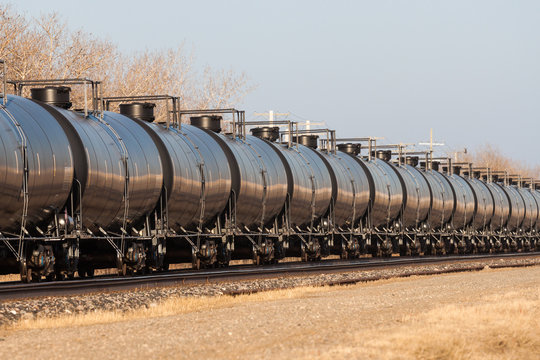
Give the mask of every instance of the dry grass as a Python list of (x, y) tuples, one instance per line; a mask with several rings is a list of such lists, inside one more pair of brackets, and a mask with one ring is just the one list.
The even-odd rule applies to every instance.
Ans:
[(0, 282), (7, 282), (20, 281), (20, 275), (18, 274), (7, 274), (5, 275), (0, 275)]
[[(347, 338), (353, 340), (342, 343), (319, 354), (320, 358), (344, 358), (354, 354), (362, 354), (362, 358), (409, 359), (471, 359), (540, 359), (540, 289), (533, 288), (472, 299), (468, 302), (436, 307), (429, 311), (407, 315), (395, 323), (386, 322), (368, 330), (350, 329)], [(41, 329), (84, 326), (98, 324), (129, 321), (235, 307), (248, 303), (307, 298), (338, 290), (368, 286), (376, 286), (386, 283), (411, 281), (417, 276), (405, 279), (397, 278), (347, 286), (325, 287), (306, 287), (262, 292), (250, 295), (189, 298), (183, 297), (170, 298), (160, 303), (153, 304), (148, 308), (128, 312), (112, 311), (100, 311), (83, 315), (67, 315), (54, 318), (42, 318), (23, 320), (2, 331), (8, 332), (31, 329)], [(503, 272), (503, 269), (486, 269), (490, 272)]]
[(158, 303), (153, 303), (147, 308), (142, 308), (130, 311), (99, 311), (83, 314), (68, 314), (55, 317), (40, 317), (20, 320), (16, 323), (4, 327), (0, 329), (6, 331), (68, 327), (110, 323), (149, 318), (169, 316), (194, 312), (198, 312), (229, 307), (250, 302), (258, 302), (305, 298), (311, 296), (327, 292), (365, 286), (370, 286), (394, 282), (407, 281), (413, 277), (406, 278), (394, 278), (341, 286), (310, 286), (285, 289), (264, 291), (252, 294), (233, 296), (228, 295), (216, 296), (188, 297), (172, 297)]
[[(359, 352), (368, 357), (379, 358), (384, 353), (384, 358), (431, 359), (540, 359), (540, 288), (493, 295), (476, 299), (474, 303), (458, 304), (437, 307), (425, 313), (409, 315), (401, 319), (400, 324), (373, 328), (367, 332), (357, 333), (352, 336), (356, 339), (352, 348), (338, 346), (321, 357), (339, 357), (352, 352)], [(376, 286), (384, 283), (408, 281), (417, 277), (406, 279), (390, 279), (348, 286), (326, 287), (309, 287), (261, 292), (253, 295), (205, 297), (174, 297), (159, 303), (152, 304), (149, 308), (126, 312), (116, 311), (102, 311), (81, 315), (68, 315), (52, 318), (40, 318), (23, 320), (2, 330), (9, 331), (83, 326), (168, 316), (226, 308), (231, 308), (245, 303), (305, 298), (327, 292), (365, 286)], [(488, 270), (492, 272), (502, 272), (504, 269)]]
[(445, 359), (540, 359), (540, 289), (529, 291), (522, 291), (481, 298), (473, 305), (450, 305), (436, 308), (419, 316), (403, 318), (403, 325), (390, 329), (377, 329), (370, 333), (361, 335), (361, 339), (376, 339), (364, 343), (365, 349), (374, 356), (385, 352), (385, 358)]
[(136, 320), (146, 318), (161, 317), (231, 307), (249, 302), (256, 302), (298, 298), (304, 297), (314, 293), (318, 293), (332, 290), (331, 288), (325, 287), (303, 287), (301, 288), (266, 291), (248, 295), (230, 296), (226, 295), (220, 296), (198, 297), (172, 297), (160, 303), (153, 303), (147, 308), (124, 312), (120, 311), (100, 311), (84, 314), (74, 314), (64, 315), (57, 317), (45, 317), (30, 319), (25, 319), (7, 327), (3, 330), (14, 330), (37, 329), (79, 326)]

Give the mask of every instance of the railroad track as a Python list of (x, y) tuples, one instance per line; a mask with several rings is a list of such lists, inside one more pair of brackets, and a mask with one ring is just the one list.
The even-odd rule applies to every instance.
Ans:
[(0, 286), (0, 300), (17, 299), (46, 296), (73, 295), (106, 291), (115, 291), (190, 284), (213, 283), (224, 281), (259, 279), (291, 275), (331, 273), (405, 266), (410, 265), (423, 265), (439, 263), (452, 263), (479, 260), (490, 260), (540, 256), (540, 252), (488, 255), (467, 255), (440, 257), (399, 257), (378, 259), (365, 258), (345, 261), (341, 260), (330, 260), (313, 263), (305, 263), (295, 262), (264, 266), (239, 265), (223, 269), (194, 270), (185, 270), (141, 276), (125, 277), (117, 277), (103, 276), (87, 279), (24, 284), (17, 282), (6, 282)]

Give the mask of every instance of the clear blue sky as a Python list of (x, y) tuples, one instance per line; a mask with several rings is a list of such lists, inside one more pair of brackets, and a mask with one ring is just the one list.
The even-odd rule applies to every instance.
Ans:
[(291, 1), (137, 1), (18, 0), (14, 7), (31, 15), (57, 10), (69, 23), (70, 28), (81, 28), (115, 42), (125, 51), (174, 47), (183, 42), (194, 47), (198, 64), (245, 71), (257, 88), (240, 106), (250, 114), (271, 109), (282, 112), (289, 111), (311, 121), (324, 121), (344, 136), (383, 136), (390, 141), (415, 142), (426, 140), (432, 126), (436, 140), (443, 140), (452, 148), (468, 147), (472, 149), (479, 144), (489, 143), (497, 145), (508, 155), (532, 164), (539, 164), (540, 106), (540, 1), (457, 1)]

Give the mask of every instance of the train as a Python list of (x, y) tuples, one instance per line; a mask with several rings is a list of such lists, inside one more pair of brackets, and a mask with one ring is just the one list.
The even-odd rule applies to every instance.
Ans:
[[(375, 138), (337, 138), (333, 129), (301, 129), (296, 122), (246, 121), (244, 112), (234, 109), (180, 110), (178, 97), (163, 95), (104, 98), (99, 91), (100, 82), (84, 79), (13, 81), (14, 93), (8, 95), (5, 81), (0, 114), (0, 274), (19, 273), (23, 282), (94, 276), (95, 269), (115, 268), (121, 276), (168, 270), (172, 264), (187, 263), (196, 269), (229, 265), (232, 260), (247, 259), (257, 265), (275, 263), (289, 256), (316, 262), (331, 255), (346, 259), (364, 256), (408, 256), (531, 251), (540, 248), (540, 193), (535, 180), (460, 163), (444, 158), (433, 158), (433, 152), (407, 153), (402, 147), (377, 144)], [(72, 109), (71, 87), (84, 86), (84, 109)], [(157, 100), (167, 102), (167, 115), (165, 121), (156, 121), (154, 113)], [(108, 110), (112, 102), (118, 103), (119, 112)], [(23, 97), (23, 88), (30, 88), (30, 96)]]

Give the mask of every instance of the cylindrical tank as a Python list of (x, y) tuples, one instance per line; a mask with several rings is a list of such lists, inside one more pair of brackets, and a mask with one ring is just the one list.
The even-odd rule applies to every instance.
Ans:
[(250, 129), (251, 132), (253, 136), (267, 140), (267, 141), (272, 142), (276, 141), (279, 137), (279, 127), (277, 126), (273, 127), (265, 126), (263, 127), (259, 127)]
[(525, 207), (525, 217), (521, 227), (524, 231), (528, 231), (534, 229), (538, 218), (538, 206), (534, 197), (528, 188), (518, 188), (519, 193), (520, 193), (524, 201)]
[(192, 126), (202, 129), (218, 133), (221, 131), (221, 126), (222, 116), (214, 115), (204, 115), (202, 116), (195, 116), (190, 118), (190, 122)]
[(141, 120), (148, 122), (153, 122), (155, 119), (154, 113), (155, 103), (150, 103), (135, 102), (131, 103), (124, 103), (119, 105), (120, 113), (128, 117)]
[(237, 139), (221, 134), (215, 134), (226, 145), (232, 154), (232, 160), (237, 164), (238, 181), (234, 182), (232, 187), (236, 195), (236, 223), (239, 228), (247, 227), (254, 230), (261, 228), (278, 215), (284, 206), (286, 200), (288, 184), (285, 167), (277, 152), (273, 149), (271, 144), (254, 136), (248, 135), (245, 140)]
[(72, 152), (69, 141), (61, 127), (53, 116), (37, 102), (16, 96), (8, 96), (6, 107), (0, 110), (0, 141), (2, 145), (0, 155), (0, 198), (2, 202), (0, 209), (0, 231), (18, 231), (21, 224), (24, 206), (23, 186), (24, 172), (24, 165), (23, 146), (26, 145), (28, 176), (28, 197), (26, 227), (31, 231), (30, 225), (37, 225), (50, 219), (55, 211), (59, 210), (65, 205), (72, 187), (74, 173)]
[(507, 195), (509, 199), (510, 205), (510, 215), (506, 226), (509, 231), (513, 231), (519, 228), (523, 222), (525, 215), (525, 204), (522, 197), (519, 192), (515, 186), (502, 186)]
[(440, 229), (448, 223), (452, 217), (455, 205), (455, 200), (452, 188), (445, 175), (435, 170), (424, 170), (422, 173), (425, 177), (430, 187), (432, 196), (431, 210), (428, 218), (428, 222), (431, 228), (436, 229)]
[(359, 155), (361, 150), (361, 146), (360, 144), (352, 143), (344, 143), (340, 144), (337, 144), (337, 148), (338, 150), (351, 155)]
[(404, 194), (402, 218), (403, 226), (408, 227), (414, 227), (428, 218), (431, 202), (431, 193), (429, 185), (427, 181), (420, 171), (412, 166), (403, 164), (403, 165), (393, 167), (401, 178), (404, 190)]
[(364, 161), (373, 185), (370, 195), (370, 216), (372, 226), (377, 227), (391, 224), (398, 216), (402, 207), (403, 197), (403, 190), (399, 179), (396, 173), (389, 164), (382, 160), (378, 159), (374, 159), (370, 161)]
[(48, 86), (41, 88), (31, 88), (31, 98), (38, 101), (66, 109), (70, 108), (72, 104), (70, 100), (70, 94), (71, 88), (63, 86)]
[(540, 193), (538, 190), (534, 189), (530, 189), (531, 194), (532, 194), (536, 201), (539, 211), (539, 216), (536, 222), (535, 227), (536, 230), (540, 230)]
[(507, 223), (510, 215), (510, 206), (509, 199), (505, 191), (498, 184), (491, 182), (487, 182), (486, 185), (490, 191), (494, 201), (494, 211), (490, 222), (490, 226), (492, 230), (499, 230), (503, 228)]
[(217, 141), (205, 131), (191, 125), (183, 124), (180, 129), (172, 128), (167, 129), (159, 124), (152, 123), (147, 125), (162, 141), (166, 149), (162, 157), (162, 162), (171, 160), (171, 168), (164, 172), (164, 180), (168, 201), (169, 226), (176, 231), (180, 231), (182, 226), (185, 229), (195, 229), (215, 219), (225, 208), (231, 192), (231, 172), (227, 158)]
[(160, 196), (163, 184), (163, 168), (158, 150), (152, 138), (138, 122), (123, 115), (112, 112), (105, 112), (103, 121), (109, 124), (120, 137), (127, 151), (128, 161), (128, 173), (129, 177), (128, 190), (129, 197), (128, 224), (148, 214), (155, 208)]
[(314, 223), (324, 215), (329, 207), (332, 194), (332, 184), (328, 168), (318, 154), (313, 150), (303, 145), (297, 144), (289, 148), (280, 144), (272, 143), (282, 154), (290, 170), (292, 183), (289, 182), (288, 192), (290, 197), (289, 214), (291, 225), (301, 227), (309, 226)]
[(337, 150), (336, 154), (331, 153), (329, 154), (320, 153), (324, 156), (334, 173), (336, 181), (336, 191), (334, 195), (334, 216), (333, 220), (335, 225), (340, 227), (353, 225), (359, 218), (365, 214), (369, 203), (370, 188), (366, 172), (352, 157)]
[(319, 136), (310, 134), (311, 135), (306, 135), (294, 136), (292, 140), (294, 142), (305, 146), (310, 148), (315, 149), (318, 147), (318, 140)]
[(479, 230), (486, 228), (490, 223), (494, 213), (494, 199), (489, 189), (486, 184), (482, 181), (478, 179), (474, 178), (465, 178), (473, 189), (476, 201), (476, 210), (471, 224), (474, 229)]
[[(54, 108), (61, 116), (69, 121), (69, 125), (64, 127), (70, 140), (75, 157), (79, 165), (76, 169), (76, 176), (82, 187), (82, 212), (83, 226), (95, 232), (101, 227), (106, 230), (117, 230), (123, 226), (133, 225), (145, 215), (149, 214), (157, 204), (163, 184), (163, 171), (158, 149), (150, 136), (138, 122), (123, 115), (106, 111), (102, 120), (91, 115), (87, 118), (76, 112)], [(127, 203), (123, 196), (127, 190)], [(86, 167), (81, 166), (84, 162)]]
[(475, 214), (476, 202), (472, 188), (466, 180), (457, 174), (453, 174), (446, 177), (449, 181), (454, 192), (455, 200), (455, 204), (452, 222), (455, 229), (461, 229), (470, 224)]

